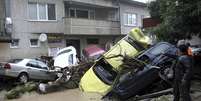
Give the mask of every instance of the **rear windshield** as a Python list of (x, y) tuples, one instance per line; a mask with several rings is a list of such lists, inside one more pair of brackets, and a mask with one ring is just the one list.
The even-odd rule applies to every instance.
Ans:
[(18, 63), (24, 59), (12, 59), (7, 62), (9, 63)]

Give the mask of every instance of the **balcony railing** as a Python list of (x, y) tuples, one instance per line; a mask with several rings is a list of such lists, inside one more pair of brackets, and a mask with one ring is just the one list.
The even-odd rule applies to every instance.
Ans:
[(114, 21), (98, 20), (83, 19), (77, 18), (64, 18), (65, 24), (65, 30), (66, 28), (65, 32), (66, 34), (83, 35), (120, 35), (120, 22), (118, 21)]

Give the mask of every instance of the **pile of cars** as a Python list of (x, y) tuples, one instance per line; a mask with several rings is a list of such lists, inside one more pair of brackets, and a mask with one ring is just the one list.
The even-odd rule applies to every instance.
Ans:
[[(149, 45), (149, 41), (143, 33), (137, 29), (133, 29), (126, 37), (121, 40), (107, 52), (103, 54), (103, 56), (98, 59), (95, 63), (85, 74), (82, 78), (80, 82), (80, 90), (87, 92), (94, 92), (102, 94), (104, 97), (102, 98), (108, 97), (115, 96), (123, 100), (126, 100), (133, 97), (140, 96), (160, 91), (168, 89), (172, 87), (174, 75), (173, 77), (173, 67), (176, 61), (177, 57), (177, 50), (178, 50), (176, 46), (166, 42), (160, 42), (150, 47), (146, 47)], [(135, 68), (122, 74), (121, 72), (124, 69), (122, 65), (123, 63), (123, 58), (127, 56), (132, 57), (135, 63), (143, 64), (142, 67), (130, 67)], [(194, 58), (195, 58), (194, 74), (196, 74), (196, 78), (200, 79), (201, 75), (201, 69), (198, 64), (200, 64), (201, 62), (200, 54), (201, 52), (199, 48), (195, 48), (197, 49), (193, 49)]]

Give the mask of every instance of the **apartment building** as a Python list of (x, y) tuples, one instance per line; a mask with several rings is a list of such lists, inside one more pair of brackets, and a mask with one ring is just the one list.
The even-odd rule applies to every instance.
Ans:
[[(135, 27), (142, 27), (142, 18), (149, 16), (148, 10), (146, 8), (146, 4), (130, 0), (0, 0), (1, 1), (5, 1), (7, 2), (4, 8), (8, 9), (6, 12), (7, 16), (3, 17), (9, 18), (13, 21), (10, 28), (12, 28), (11, 33), (12, 38), (11, 43), (0, 43), (0, 58), (9, 59), (13, 58), (38, 57), (42, 55), (54, 55), (56, 51), (60, 48), (73, 45), (75, 47), (79, 56), (81, 56), (83, 48), (90, 44), (98, 44), (104, 48), (105, 48), (119, 39), (129, 32), (129, 30)], [(41, 36), (45, 37), (44, 41), (39, 40)]]

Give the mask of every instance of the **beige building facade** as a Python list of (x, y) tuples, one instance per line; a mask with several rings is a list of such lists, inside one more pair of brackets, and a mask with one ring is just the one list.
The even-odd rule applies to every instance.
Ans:
[[(10, 25), (12, 30), (11, 29), (11, 34), (12, 40), (9, 41), (12, 43), (4, 43), (0, 42), (0, 61), (3, 60), (13, 59), (20, 58), (35, 58), (43, 55), (47, 56), (55, 52), (55, 49), (60, 48), (66, 47), (71, 45), (75, 47), (79, 56), (82, 57), (82, 49), (91, 44), (99, 44), (101, 47), (106, 48), (108, 44), (112, 44), (129, 32), (132, 28), (137, 27), (141, 28), (142, 24), (141, 19), (150, 15), (149, 14), (145, 4), (128, 0), (64, 0), (6, 0), (5, 7), (1, 6), (0, 11), (6, 11), (7, 16), (3, 15), (1, 19), (10, 18), (12, 22)], [(47, 40), (41, 41), (39, 37), (44, 34), (47, 36)], [(7, 9), (8, 10), (2, 9), (2, 7)], [(1, 2), (5, 0), (0, 0)]]

